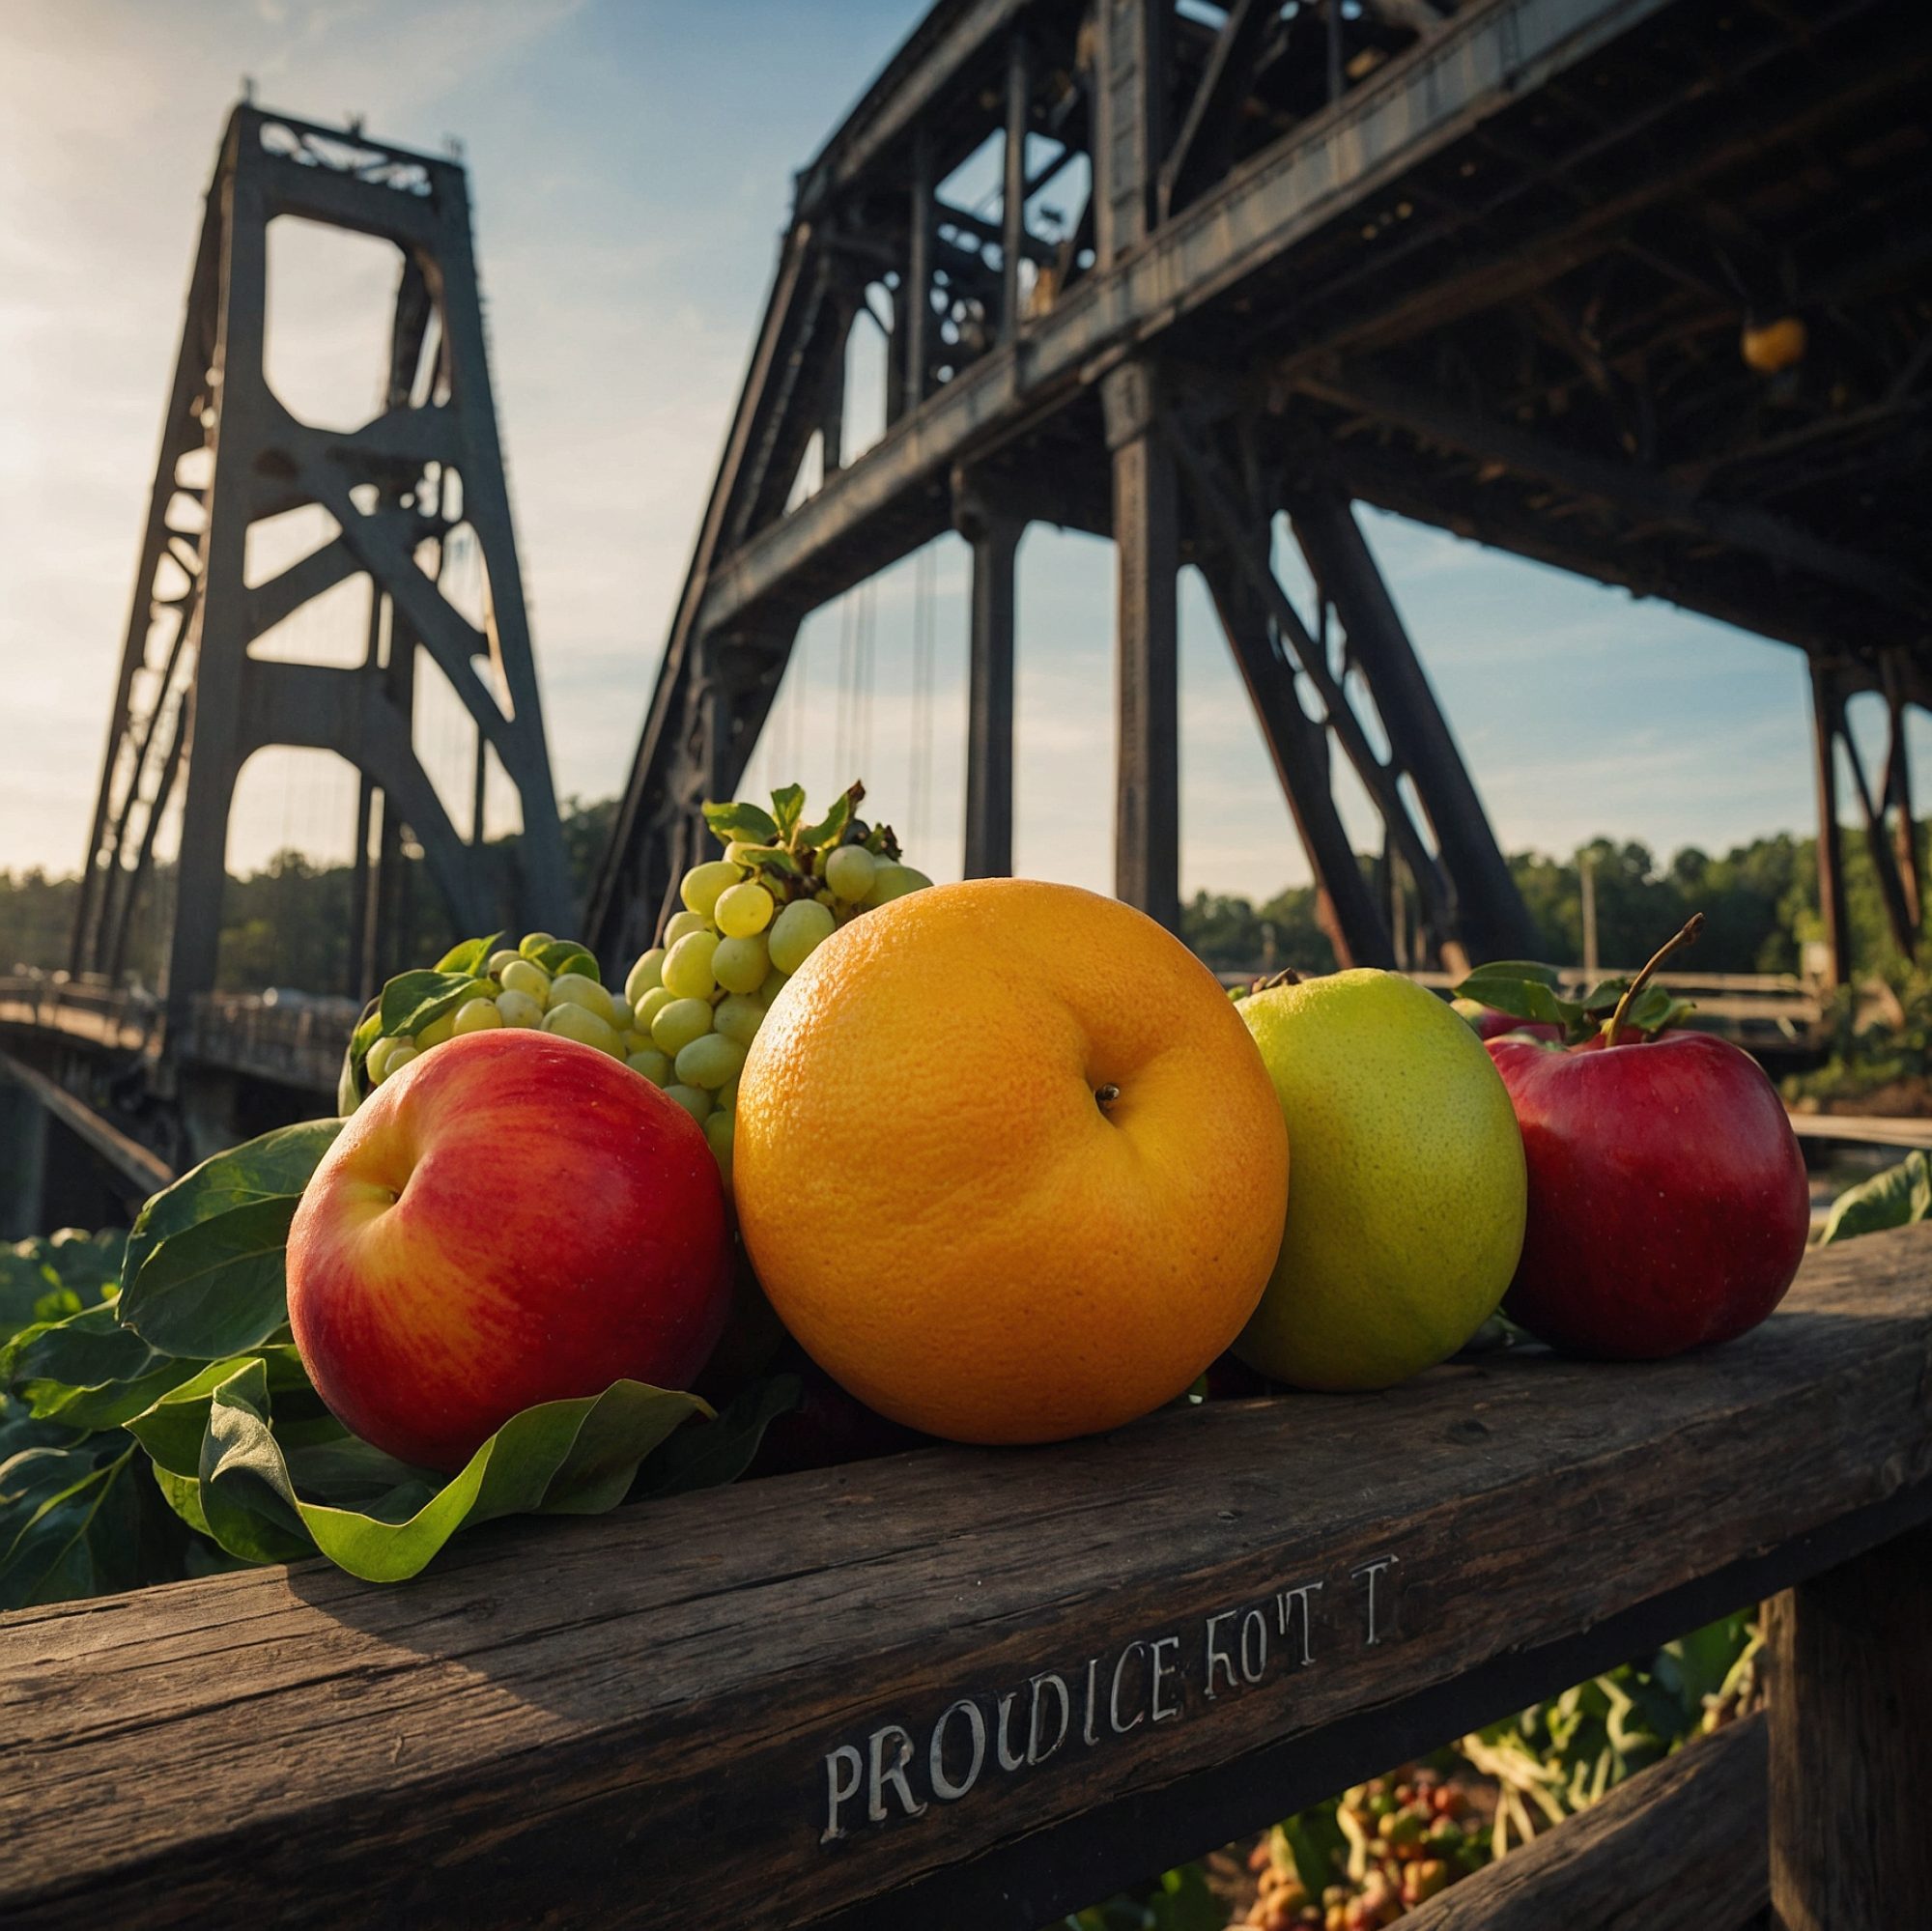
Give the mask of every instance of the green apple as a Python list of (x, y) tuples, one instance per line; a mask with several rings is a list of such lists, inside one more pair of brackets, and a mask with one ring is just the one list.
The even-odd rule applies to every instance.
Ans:
[(1359, 969), (1261, 991), (1238, 1003), (1274, 1085), (1288, 1127), (1292, 1174), (1281, 1250), (1261, 1304), (1234, 1347), (1240, 1358), (1269, 1377), (1320, 1390), (1372, 1388), (1396, 1383), (1457, 1351), (1495, 1310), (1510, 1283), (1521, 1248), (1527, 1208), (1524, 1154), (1510, 1097), (1484, 1044), (1449, 1006), (1403, 976)]

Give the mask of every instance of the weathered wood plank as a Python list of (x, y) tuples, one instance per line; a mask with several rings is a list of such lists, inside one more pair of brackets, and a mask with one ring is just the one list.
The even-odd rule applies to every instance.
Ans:
[[(806, 1923), (912, 1884), (957, 1887), (1029, 1923), (1173, 1853), (1146, 1820), (1182, 1817), (1198, 1849), (1321, 1775), (1331, 1787), (1575, 1678), (1671, 1632), (1641, 1617), (1709, 1615), (1823, 1568), (1932, 1514), (1932, 1226), (1814, 1253), (1783, 1311), (1737, 1345), (1669, 1363), (1616, 1368), (1531, 1356), (1446, 1368), (1384, 1395), (1227, 1404), (1155, 1417), (1110, 1438), (1029, 1453), (939, 1450), (694, 1496), (580, 1523), (499, 1525), (410, 1588), (367, 1589), (314, 1564), (0, 1618), (0, 1914), (9, 1925), (185, 1923), (210, 1909), (261, 1911), (287, 1924)], [(1188, 1792), (1240, 1792), (1209, 1814), (1189, 1809)], [(1079, 1858), (1026, 1860), (1087, 1830)], [(937, 1790), (928, 1740), (946, 1722)]]
[(1920, 1529), (1787, 1591), (1769, 1604), (1767, 1638), (1770, 1665), (1770, 1884), (1775, 1921), (1788, 1931), (1885, 1931), (1932, 1914), (1932, 1841), (1922, 1809), (1932, 1772), (1932, 1533)]
[(1405, 1918), (1405, 1931), (1549, 1931), (1550, 1926), (1589, 1927), (1589, 1931), (1714, 1931), (1741, 1926), (1768, 1901), (1766, 1718), (1758, 1711), (1641, 1772), (1597, 1803), (1423, 1906)]

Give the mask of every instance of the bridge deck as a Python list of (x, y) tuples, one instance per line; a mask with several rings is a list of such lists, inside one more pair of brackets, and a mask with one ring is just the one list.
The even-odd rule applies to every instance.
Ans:
[(1814, 1252), (1782, 1311), (1736, 1345), (1666, 1364), (1607, 1368), (1532, 1354), (1443, 1368), (1388, 1394), (1234, 1403), (1159, 1415), (1110, 1438), (1004, 1454), (943, 1448), (624, 1510), (593, 1522), (507, 1525), (475, 1537), (417, 1585), (373, 1590), (316, 1564), (258, 1571), (0, 1618), (0, 1918), (13, 1926), (171, 1925), (254, 1912), (288, 1925), (687, 1924), (946, 1921), (1030, 1926), (1905, 1531), (1932, 1515), (1932, 1227)]

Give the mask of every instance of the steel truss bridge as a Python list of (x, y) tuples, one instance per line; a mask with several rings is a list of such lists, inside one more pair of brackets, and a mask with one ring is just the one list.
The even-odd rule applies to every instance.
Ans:
[[(1533, 936), (1467, 770), (1355, 516), (1364, 502), (1751, 630), (1808, 658), (1830, 978), (1850, 973), (1839, 808), (1860, 815), (1896, 942), (1914, 954), (1922, 918), (1904, 714), (1932, 700), (1932, 579), (1924, 545), (1932, 407), (1932, 10), (1914, 0), (940, 0), (798, 178), (792, 214), (586, 922), (607, 962), (634, 952), (703, 836), (697, 804), (735, 791), (808, 613), (949, 531), (972, 549), (965, 871), (998, 874), (1011, 859), (1016, 546), (1033, 521), (1111, 537), (1117, 554), (1116, 890), (1169, 923), (1179, 917), (1176, 581), (1186, 565), (1205, 579), (1313, 868), (1338, 960), (1434, 969), (1532, 949)], [(291, 1079), (279, 1016), (213, 995), (228, 809), (240, 765), (265, 743), (332, 748), (359, 770), (354, 993), (392, 966), (403, 858), (418, 852), (454, 926), (573, 924), (491, 392), (461, 166), (242, 105), (225, 131), (189, 288), (58, 1024), (41, 987), (11, 992), (9, 1044), (142, 1132), (157, 1097), (180, 1151), (192, 1091), (205, 1122), (313, 1105), (319, 1074)], [(386, 238), (400, 260), (383, 398), (366, 424), (335, 432), (298, 421), (263, 369), (266, 230), (284, 213)], [(476, 800), (467, 824), (436, 795), (412, 734), (412, 695), (428, 665), (452, 683), (476, 730)], [(367, 580), (367, 650), (352, 669), (274, 661), (261, 639), (325, 591)], [(264, 582), (244, 567), (251, 527), (304, 503), (328, 513), (328, 540)], [(885, 434), (850, 447), (846, 350), (856, 326), (886, 336)], [(122, 980), (131, 917), (144, 901), (165, 936), (165, 995), (130, 1036)], [(1373, 870), (1351, 850), (1332, 797), (1336, 759), (1350, 766), (1384, 828)], [(480, 622), (445, 596), (443, 558), (463, 528), (486, 559), (490, 596)], [(486, 757), (519, 792), (524, 831), (505, 861), (482, 837)], [(1889, 753), (1869, 769), (1845, 724), (1848, 700), (1870, 692), (1889, 718)], [(1273, 565), (1284, 539), (1299, 547), (1317, 595), (1297, 606)], [(947, 184), (965, 166), (996, 170), (999, 192), (968, 207)], [(179, 862), (154, 863), (169, 808), (182, 813)]]
[[(801, 176), (770, 297), (589, 915), (597, 945), (615, 955), (639, 940), (697, 838), (695, 804), (733, 790), (808, 611), (950, 529), (974, 547), (966, 870), (1001, 872), (1011, 857), (1015, 544), (1029, 520), (1112, 536), (1118, 556), (1116, 890), (1167, 922), (1177, 917), (1176, 573), (1190, 562), (1208, 582), (1316, 873), (1340, 958), (1380, 964), (1521, 951), (1528, 928), (1472, 784), (1352, 513), (1363, 501), (1734, 623), (1806, 651), (1813, 666), (1823, 819), (1836, 825), (1836, 742), (1845, 745), (1902, 944), (1915, 940), (1918, 905), (1901, 738), (1882, 774), (1865, 774), (1842, 726), (1846, 697), (1876, 689), (1892, 710), (1924, 700), (1932, 593), (1922, 539), (1931, 350), (1927, 9), (1874, 0), (1794, 9), (1778, 0), (1435, 0), (1174, 7), (1165, 0), (947, 0), (931, 12)], [(1378, 809), (1420, 929), (1394, 931), (1334, 812), (1329, 766), (1339, 753)], [(841, 446), (847, 334), (866, 314), (890, 329), (884, 438), (848, 461)], [(992, 142), (1005, 157), (998, 217), (946, 199), (937, 185)], [(1270, 531), (1285, 512), (1320, 590), (1319, 609), (1297, 611), (1270, 567)], [(1746, 366), (1740, 333), (1792, 317), (1809, 337), (1802, 358), (1770, 376)], [(1828, 838), (1824, 900), (1840, 971), (1847, 951), (1842, 881)], [(1049, 200), (1080, 209), (1064, 225), (1043, 219)]]

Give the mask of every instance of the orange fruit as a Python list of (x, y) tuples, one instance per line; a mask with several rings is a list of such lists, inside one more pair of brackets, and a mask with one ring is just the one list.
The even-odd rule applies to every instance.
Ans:
[(1140, 912), (1074, 887), (993, 878), (922, 890), (868, 912), (823, 941), (779, 995), (743, 1068), (737, 1101), (733, 1190), (754, 1269), (781, 1319), (815, 1360), (858, 1399), (898, 1422), (954, 1439), (997, 1444), (1056, 1439), (1117, 1427), (1181, 1394), (1238, 1333), (1256, 1307), (1282, 1237), (1288, 1173), (1287, 1128), (1249, 1031), (1211, 974), (1174, 937)]

